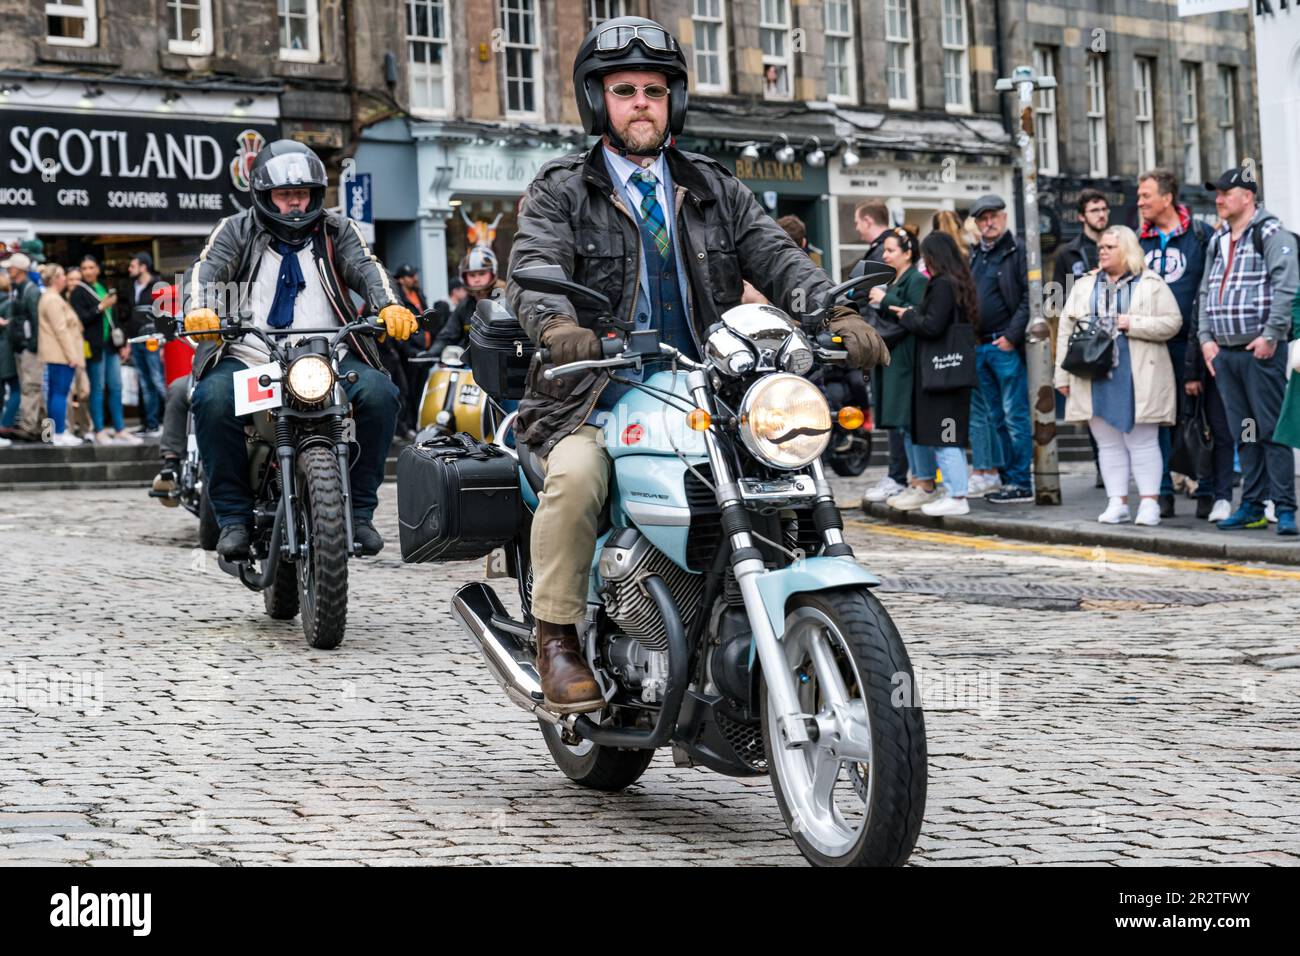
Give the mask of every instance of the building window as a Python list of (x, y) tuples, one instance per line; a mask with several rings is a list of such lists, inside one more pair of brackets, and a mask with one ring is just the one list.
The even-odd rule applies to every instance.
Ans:
[(319, 23), (318, 0), (278, 0), (280, 36), (280, 59), (307, 62), (318, 62), (320, 57), (319, 48)]
[(792, 44), (789, 0), (761, 0), (760, 25), (760, 44), (763, 56), (764, 74), (764, 94), (766, 98), (787, 99), (792, 96)]
[(1199, 135), (1199, 89), (1200, 73), (1198, 65), (1193, 63), (1183, 63), (1181, 67), (1180, 112), (1180, 121), (1183, 149), (1183, 182), (1191, 184), (1202, 183)]
[(856, 93), (852, 3), (848, 0), (824, 0), (825, 54), (827, 96), (829, 100), (841, 102), (856, 102)]
[(45, 7), (47, 42), (52, 45), (91, 47), (97, 45), (97, 21), (96, 0), (62, 0), (62, 2), (46, 2)]
[(1087, 114), (1089, 153), (1089, 175), (1093, 177), (1104, 177), (1109, 175), (1106, 118), (1105, 66), (1103, 56), (1096, 54), (1090, 54), (1088, 63), (1087, 86)]
[(694, 40), (695, 88), (702, 92), (724, 93), (728, 91), (729, 75), (727, 68), (726, 7), (724, 0), (694, 0), (692, 13)]
[(449, 111), (452, 100), (451, 90), (452, 80), (447, 14), (448, 0), (406, 0), (408, 60), (410, 79), (410, 106), (413, 113), (443, 115)]
[(971, 107), (969, 85), (969, 46), (966, 10), (966, 0), (944, 0), (942, 16), (943, 67), (946, 109), (951, 112), (969, 112)]
[(1152, 82), (1154, 71), (1153, 60), (1142, 57), (1134, 59), (1134, 83), (1136, 138), (1138, 169), (1139, 174), (1156, 166), (1156, 154), (1154, 108)]
[(618, 17), (628, 15), (626, 0), (588, 0), (589, 29), (593, 29), (604, 21)]
[(538, 116), (542, 115), (541, 55), (540, 36), (538, 28), (538, 5), (536, 0), (502, 0), (500, 8), (504, 37), (504, 84), (506, 95), (506, 111), (508, 115), (523, 116)]
[(1221, 164), (1226, 168), (1234, 167), (1238, 165), (1236, 121), (1237, 83), (1236, 68), (1221, 65), (1218, 69), (1218, 115)]
[[(1041, 89), (1036, 92), (1035, 119), (1039, 172), (1044, 175), (1059, 175), (1059, 138), (1057, 122), (1056, 89)], [(1037, 45), (1034, 49), (1034, 69), (1039, 76), (1055, 76), (1055, 49)]]
[(910, 0), (885, 0), (886, 24), (885, 36), (886, 44), (886, 70), (888, 105), (894, 108), (914, 108), (916, 102), (914, 92), (914, 64), (912, 52), (912, 40)]
[(213, 49), (213, 33), (211, 0), (167, 0), (168, 52), (181, 55), (204, 56), (211, 54)]

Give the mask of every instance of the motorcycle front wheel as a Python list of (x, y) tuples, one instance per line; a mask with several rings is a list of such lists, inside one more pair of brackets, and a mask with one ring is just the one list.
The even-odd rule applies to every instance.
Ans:
[(301, 527), (308, 551), (297, 560), (299, 600), (304, 633), (309, 644), (316, 649), (333, 649), (342, 642), (346, 627), (348, 579), (348, 548), (341, 481), (337, 457), (332, 450), (321, 446), (309, 446), (300, 452), (297, 459), (298, 488), (302, 511)]
[(893, 696), (899, 686), (915, 691), (911, 665), (899, 633), (880, 602), (865, 587), (799, 595), (790, 602), (781, 643), (787, 669), (794, 680), (801, 712), (817, 717), (818, 740), (789, 750), (781, 744), (777, 710), (769, 698), (766, 679), (759, 680), (762, 728), (775, 795), (783, 817), (803, 856), (817, 866), (892, 866), (905, 864), (913, 849), (925, 810), (927, 759), (923, 712), (910, 693), (897, 707)]

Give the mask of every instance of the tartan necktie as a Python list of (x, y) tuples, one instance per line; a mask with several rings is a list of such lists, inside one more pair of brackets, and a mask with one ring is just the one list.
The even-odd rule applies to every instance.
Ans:
[(632, 175), (632, 180), (642, 195), (640, 213), (654, 239), (660, 257), (666, 259), (670, 254), (670, 243), (663, 209), (656, 196), (657, 180), (653, 173), (646, 169)]

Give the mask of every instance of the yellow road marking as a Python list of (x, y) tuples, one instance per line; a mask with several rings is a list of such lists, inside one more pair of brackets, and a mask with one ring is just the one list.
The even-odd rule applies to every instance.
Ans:
[(845, 523), (871, 533), (909, 540), (981, 550), (1027, 552), (1053, 557), (1163, 568), (1177, 570), (1279, 580), (1300, 580), (1300, 572), (1219, 562), (1182, 559), (1104, 546), (1039, 545), (986, 537), (907, 528), (886, 524), (874, 524), (849, 518)]

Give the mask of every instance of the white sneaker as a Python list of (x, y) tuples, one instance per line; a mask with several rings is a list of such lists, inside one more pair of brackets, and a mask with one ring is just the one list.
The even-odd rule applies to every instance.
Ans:
[(1232, 512), (1232, 506), (1230, 501), (1222, 499), (1218, 499), (1214, 503), (1207, 520), (1212, 523), (1224, 520), (1230, 516)]
[(906, 488), (886, 475), (878, 483), (867, 490), (863, 496), (863, 502), (882, 502), (903, 492)]
[(57, 433), (51, 438), (51, 444), (57, 446), (70, 447), (79, 446), (83, 444), (82, 440), (71, 433), (67, 432)]
[(972, 475), (968, 492), (968, 497), (983, 497), (988, 494), (1002, 489), (1003, 484), (999, 476), (995, 474)]
[[(1114, 524), (1127, 523), (1130, 517), (1130, 511), (1127, 502), (1120, 498), (1114, 497), (1109, 499), (1108, 508), (1096, 519), (1101, 523)], [(1158, 516), (1158, 504), (1157, 506), (1157, 518)]]
[(1134, 524), (1145, 526), (1156, 526), (1160, 524), (1160, 509), (1158, 500), (1152, 499), (1142, 499), (1139, 506), (1137, 515), (1134, 520)]
[(966, 515), (970, 513), (970, 507), (966, 498), (954, 498), (945, 494), (939, 499), (922, 505), (920, 510), (926, 515), (942, 517)]
[(886, 503), (895, 510), (906, 511), (917, 510), (925, 504), (936, 499), (941, 492), (927, 492), (919, 486), (910, 486), (902, 492), (888, 499)]
[(9, 447), (14, 443), (9, 439), (0, 437), (0, 448)]
[(1276, 524), (1277, 520), (1274, 502), (1270, 500), (1266, 500), (1264, 504), (1265, 515), (1269, 523)]
[(116, 432), (113, 442), (119, 445), (130, 445), (134, 446), (144, 444), (140, 437), (126, 430), (121, 430)]

